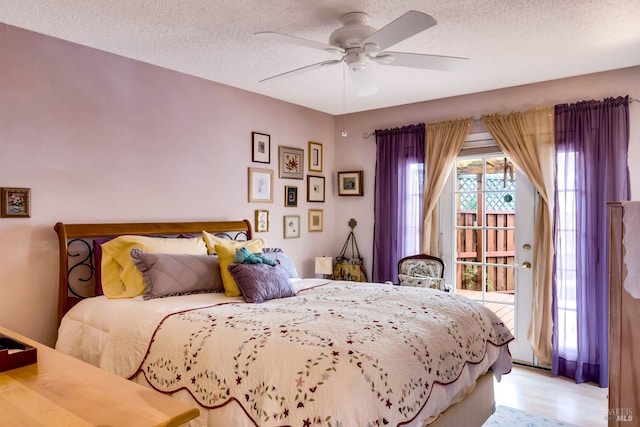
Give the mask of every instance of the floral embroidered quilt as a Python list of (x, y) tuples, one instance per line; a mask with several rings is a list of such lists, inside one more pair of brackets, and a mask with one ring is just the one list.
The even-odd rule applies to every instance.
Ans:
[(480, 367), (483, 372), (493, 366), (497, 375), (509, 372), (511, 363), (506, 344), (514, 338), (502, 321), (490, 310), (466, 298), (430, 289), (335, 281), (300, 289), (295, 297), (271, 300), (260, 304), (245, 303), (240, 298), (219, 300), (215, 303), (169, 309), (158, 304), (138, 304), (137, 310), (124, 313), (112, 327), (102, 357), (101, 366), (124, 377), (142, 374), (151, 386), (163, 392), (186, 390), (202, 408), (215, 409), (234, 402), (254, 424), (261, 426), (353, 426), (396, 425), (415, 422), (432, 415), (423, 413), (436, 383), (449, 384), (469, 375), (468, 367)]

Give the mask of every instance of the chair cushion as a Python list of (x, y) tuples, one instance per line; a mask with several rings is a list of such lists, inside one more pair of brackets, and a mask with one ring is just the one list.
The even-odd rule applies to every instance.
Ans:
[(399, 273), (409, 276), (440, 278), (442, 275), (442, 265), (436, 261), (427, 259), (410, 259), (401, 263), (400, 269)]
[(422, 287), (440, 290), (443, 291), (445, 290), (445, 286), (444, 279), (441, 278), (423, 277), (410, 276), (402, 274), (399, 274), (399, 285), (403, 286)]

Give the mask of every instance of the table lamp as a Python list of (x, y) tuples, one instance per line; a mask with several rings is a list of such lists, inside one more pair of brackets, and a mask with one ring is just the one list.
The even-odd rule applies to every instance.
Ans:
[(325, 279), (333, 273), (333, 261), (332, 257), (328, 257), (322, 256), (324, 257), (315, 257), (315, 275), (322, 275)]

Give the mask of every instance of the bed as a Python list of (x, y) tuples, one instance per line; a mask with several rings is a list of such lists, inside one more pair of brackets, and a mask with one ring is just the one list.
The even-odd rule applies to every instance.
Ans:
[[(368, 283), (299, 278), (287, 271), (285, 281), (293, 292), (280, 295), (254, 289), (256, 278), (235, 273), (275, 271), (282, 277), (287, 255), (275, 248), (278, 266), (224, 265), (222, 248), (216, 243), (217, 255), (174, 255), (167, 258), (219, 258), (221, 271), (232, 271), (241, 295), (229, 295), (225, 286), (220, 292), (172, 293), (164, 297), (146, 299), (148, 288), (143, 295), (113, 298), (96, 294), (96, 275), (105, 274), (104, 259), (96, 265), (96, 248), (111, 248), (107, 240), (127, 235), (173, 242), (181, 238), (190, 240), (213, 235), (229, 242), (230, 247), (250, 246), (255, 241), (249, 221), (117, 224), (56, 224), (60, 248), (59, 330), (56, 349), (114, 373), (200, 407), (200, 416), (190, 426), (299, 426), (403, 425), (412, 426), (480, 426), (494, 410), (493, 379), (511, 371), (511, 359), (507, 345), (513, 338), (502, 321), (489, 310), (464, 297), (430, 289)], [(147, 256), (159, 259), (166, 254), (152, 252)]]

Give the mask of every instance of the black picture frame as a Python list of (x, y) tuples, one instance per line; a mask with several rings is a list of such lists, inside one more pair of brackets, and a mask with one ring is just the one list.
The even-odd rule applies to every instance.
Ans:
[(270, 145), (270, 135), (262, 133), (256, 132), (252, 132), (252, 162), (259, 163), (263, 163), (270, 164), (270, 154), (271, 150)]
[(325, 177), (323, 176), (307, 175), (307, 202), (325, 202)]
[(338, 172), (338, 196), (363, 196), (363, 170), (357, 171), (346, 171)]

